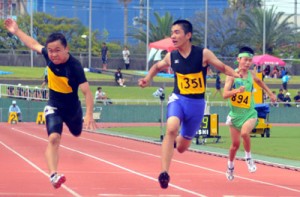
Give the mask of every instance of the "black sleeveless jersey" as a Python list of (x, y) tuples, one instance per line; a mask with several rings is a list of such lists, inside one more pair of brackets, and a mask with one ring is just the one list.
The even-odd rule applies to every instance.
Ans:
[(47, 49), (43, 47), (42, 52), (47, 63), (48, 78), (49, 98), (48, 103), (54, 106), (61, 107), (66, 107), (64, 108), (78, 106), (79, 100), (78, 91), (79, 85), (87, 81), (83, 68), (80, 62), (71, 55), (67, 61), (62, 64), (56, 65), (49, 59)]
[(192, 50), (187, 58), (182, 57), (178, 50), (171, 52), (171, 67), (174, 73), (174, 88), (173, 92), (190, 98), (200, 98), (198, 99), (204, 98), (206, 86), (206, 80), (207, 68), (202, 66), (203, 60), (203, 48), (192, 45)]

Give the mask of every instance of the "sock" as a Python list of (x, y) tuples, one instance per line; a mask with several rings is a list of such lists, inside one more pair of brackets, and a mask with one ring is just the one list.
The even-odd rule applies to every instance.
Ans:
[(50, 175), (50, 178), (53, 178), (57, 173), (58, 172), (54, 172), (54, 173)]
[(245, 150), (245, 155), (246, 159), (251, 158), (251, 152), (246, 152)]
[(234, 166), (234, 162), (229, 160), (228, 161), (228, 168), (233, 168)]

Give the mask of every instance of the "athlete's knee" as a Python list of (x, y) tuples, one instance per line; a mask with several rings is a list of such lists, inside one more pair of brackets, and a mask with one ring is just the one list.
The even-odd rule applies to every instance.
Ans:
[(230, 149), (234, 151), (237, 151), (239, 149), (240, 145), (240, 143), (239, 142), (235, 142), (234, 144), (233, 142)]
[(174, 129), (170, 130), (170, 129), (166, 131), (166, 135), (168, 135), (172, 137), (176, 137), (178, 134), (178, 130)]
[(188, 140), (179, 135), (177, 138), (176, 143), (177, 141), (177, 151), (180, 153), (182, 153), (186, 151), (190, 147), (191, 141), (192, 140)]
[(78, 137), (80, 136), (82, 132), (82, 128), (74, 128), (70, 130), (73, 136)]
[(183, 153), (187, 150), (188, 150), (189, 147), (183, 146), (179, 146), (178, 145), (177, 150), (179, 153)]
[(246, 139), (244, 138), (249, 138), (250, 137), (249, 133), (245, 131), (246, 132), (241, 132), (241, 138)]
[(61, 135), (58, 133), (53, 133), (49, 135), (48, 140), (49, 144), (51, 144), (53, 146), (58, 146), (60, 143)]

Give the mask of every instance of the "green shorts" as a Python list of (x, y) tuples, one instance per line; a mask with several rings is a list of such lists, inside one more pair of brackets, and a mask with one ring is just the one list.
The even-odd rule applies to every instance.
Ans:
[[(255, 109), (245, 113), (241, 114), (237, 114), (229, 113), (229, 115), (227, 117), (226, 124), (230, 126), (232, 126), (240, 130), (245, 122), (250, 119), (255, 118), (257, 119), (257, 111)], [(257, 120), (255, 127), (257, 126), (258, 122)]]

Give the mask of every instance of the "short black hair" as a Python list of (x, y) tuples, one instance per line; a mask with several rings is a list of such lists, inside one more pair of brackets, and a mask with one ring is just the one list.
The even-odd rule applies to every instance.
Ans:
[(49, 35), (46, 41), (46, 46), (50, 43), (59, 40), (64, 47), (68, 46), (67, 45), (67, 42), (65, 36), (61, 33), (53, 33)]
[(172, 25), (172, 26), (176, 25), (180, 25), (184, 31), (186, 35), (188, 33), (193, 33), (193, 27), (191, 23), (187, 20), (179, 19), (181, 20), (176, 20)]
[(243, 53), (246, 52), (251, 54), (254, 55), (254, 50), (251, 48), (247, 46), (243, 46), (245, 47), (241, 47), (239, 50), (239, 53)]

